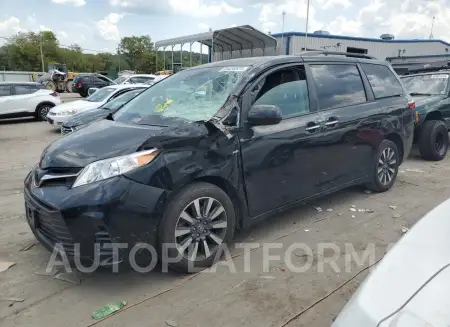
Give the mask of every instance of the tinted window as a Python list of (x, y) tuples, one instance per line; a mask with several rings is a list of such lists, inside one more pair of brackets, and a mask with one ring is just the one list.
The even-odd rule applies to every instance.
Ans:
[(364, 86), (360, 75), (356, 65), (347, 65), (328, 64), (324, 65), (311, 65), (311, 69), (316, 85), (320, 109), (327, 109), (366, 102), (366, 96)]
[(131, 82), (134, 83), (144, 83), (150, 80), (152, 80), (155, 78), (149, 77), (139, 76), (141, 77), (135, 77), (131, 78)]
[(33, 85), (16, 85), (14, 86), (15, 90), (15, 94), (18, 95), (23, 95), (30, 94), (35, 92), (39, 89), (37, 86)]
[(98, 90), (87, 98), (86, 100), (92, 102), (100, 102), (106, 100), (108, 96), (109, 97), (111, 93), (113, 93), (117, 89), (106, 87), (99, 90)]
[(367, 64), (361, 64), (362, 67), (366, 75), (373, 90), (375, 98), (381, 98), (393, 96), (398, 96), (403, 94), (403, 90), (401, 85), (395, 76), (389, 68), (383, 65)]
[(11, 87), (8, 85), (0, 85), (0, 96), (7, 96), (11, 95)]

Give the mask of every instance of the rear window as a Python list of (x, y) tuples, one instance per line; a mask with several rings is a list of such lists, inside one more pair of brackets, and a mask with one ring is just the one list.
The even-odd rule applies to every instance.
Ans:
[(356, 65), (344, 64), (324, 64), (320, 65), (310, 65), (312, 73), (316, 86), (320, 109), (322, 110), (366, 102), (367, 100), (363, 83), (357, 67)]
[(34, 93), (40, 89), (42, 89), (45, 87), (41, 86), (41, 87), (37, 85), (16, 85), (14, 86), (15, 90), (15, 95), (23, 95), (30, 94)]
[(391, 70), (387, 66), (374, 64), (361, 64), (362, 67), (368, 79), (373, 91), (375, 98), (377, 99), (395, 96), (399, 96), (403, 94), (403, 89), (401, 85)]
[(408, 92), (412, 95), (442, 95), (446, 94), (447, 86), (449, 82), (449, 74), (428, 74), (424, 75), (421, 75), (402, 77), (402, 81), (404, 85)]
[(10, 85), (0, 85), (0, 97), (3, 96), (7, 96), (11, 95), (11, 89)]

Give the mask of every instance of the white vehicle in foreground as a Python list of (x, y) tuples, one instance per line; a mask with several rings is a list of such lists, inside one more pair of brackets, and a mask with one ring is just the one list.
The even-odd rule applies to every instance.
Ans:
[(144, 88), (148, 88), (150, 85), (140, 84), (126, 84), (124, 85), (113, 85), (102, 88), (87, 98), (86, 99), (63, 103), (51, 109), (47, 116), (47, 122), (55, 127), (59, 127), (66, 121), (75, 114), (98, 108), (108, 102), (126, 92), (133, 89)]
[(362, 284), (334, 322), (332, 327), (433, 327), (450, 326), (450, 311), (449, 307), (450, 279), (450, 198), (426, 214), (406, 235), (399, 240)]
[(39, 83), (25, 82), (0, 82), (0, 118), (11, 118), (32, 116), (39, 120), (45, 120), (48, 112), (53, 107), (61, 104), (61, 101), (59, 93), (47, 89)]

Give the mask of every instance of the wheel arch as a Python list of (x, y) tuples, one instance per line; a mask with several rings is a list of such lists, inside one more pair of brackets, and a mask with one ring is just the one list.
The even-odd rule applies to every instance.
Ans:
[(426, 114), (424, 121), (435, 120), (439, 120), (444, 121), (443, 117), (440, 111), (436, 110), (434, 111), (432, 111)]
[(404, 150), (403, 141), (401, 137), (396, 133), (391, 133), (387, 135), (386, 138), (387, 139), (395, 143), (397, 147), (400, 152), (400, 165), (403, 161), (404, 157)]
[(43, 106), (44, 105), (49, 105), (53, 107), (55, 106), (55, 104), (49, 101), (43, 101), (41, 102), (36, 106), (35, 111), (36, 115), (38, 112), (39, 108)]

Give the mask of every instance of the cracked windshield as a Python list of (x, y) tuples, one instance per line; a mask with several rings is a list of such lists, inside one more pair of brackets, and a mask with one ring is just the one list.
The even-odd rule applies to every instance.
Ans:
[(450, 141), (450, 0), (0, 0), (0, 327), (450, 327), (450, 245), (450, 158), (447, 154)]
[(151, 125), (153, 124), (162, 125), (168, 124), (175, 119), (179, 119), (187, 121), (196, 121), (207, 120), (213, 116), (225, 102), (232, 91), (248, 67), (209, 67), (182, 71), (170, 77), (159, 82), (128, 103), (114, 116), (114, 120), (120, 122), (131, 122), (136, 124)]

